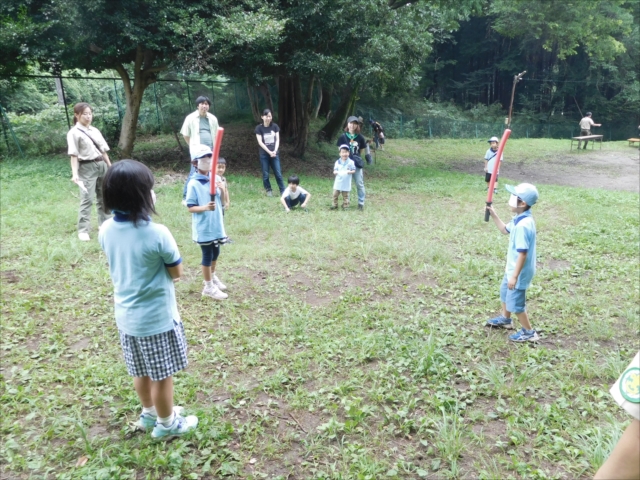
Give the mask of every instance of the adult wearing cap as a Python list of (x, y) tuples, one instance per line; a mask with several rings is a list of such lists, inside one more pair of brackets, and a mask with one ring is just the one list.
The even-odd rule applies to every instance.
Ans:
[[(586, 136), (591, 135), (591, 129), (590, 131), (591, 126), (601, 127), (601, 124), (596, 124), (592, 119), (592, 112), (587, 112), (585, 117), (583, 117), (579, 123), (581, 130), (580, 136)], [(589, 140), (585, 140), (583, 149), (586, 149)], [(580, 141), (578, 141), (578, 150), (580, 147)]]
[(189, 146), (190, 155), (192, 162), (190, 173), (185, 183), (183, 191), (183, 205), (185, 203), (188, 182), (197, 171), (197, 168), (193, 165), (194, 155), (198, 146), (205, 145), (213, 151), (218, 128), (218, 121), (216, 117), (208, 112), (211, 103), (207, 96), (199, 96), (196, 100), (196, 104), (197, 110), (186, 117), (180, 132)]
[(269, 168), (273, 170), (280, 191), (280, 195), (284, 194), (285, 188), (281, 171), (279, 155), (279, 146), (280, 142), (279, 133), (280, 129), (276, 123), (272, 122), (272, 113), (270, 109), (265, 109), (262, 114), (263, 123), (256, 126), (254, 132), (260, 148), (260, 161), (263, 179), (263, 185), (266, 192), (267, 196), (273, 196), (272, 189), (269, 179)]
[(354, 163), (356, 168), (356, 172), (353, 176), (356, 184), (358, 199), (358, 209), (363, 211), (365, 200), (365, 196), (364, 177), (363, 173), (364, 163), (361, 156), (362, 152), (366, 152), (365, 156), (367, 163), (371, 164), (371, 156), (369, 152), (369, 147), (365, 139), (360, 133), (361, 127), (361, 123), (357, 117), (351, 116), (347, 120), (347, 125), (344, 132), (338, 139), (336, 143), (337, 146), (345, 145), (349, 145), (350, 157)]
[[(490, 183), (491, 178), (497, 157), (497, 152), (499, 144), (499, 140), (495, 135), (488, 140), (490, 147), (487, 151), (484, 158), (485, 162), (484, 170), (485, 174), (485, 181), (487, 184), (487, 190)], [(494, 192), (497, 192), (498, 182), (498, 178), (499, 170), (496, 176), (494, 187)], [(503, 160), (503, 154), (500, 159), (501, 164)]]

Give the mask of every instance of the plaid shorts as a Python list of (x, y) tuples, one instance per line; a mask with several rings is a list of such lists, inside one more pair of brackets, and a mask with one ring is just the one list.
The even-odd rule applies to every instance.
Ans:
[(174, 320), (174, 329), (160, 334), (146, 337), (134, 337), (119, 331), (120, 340), (128, 373), (134, 377), (150, 377), (152, 381), (159, 381), (173, 375), (188, 366), (187, 353), (187, 347), (183, 324)]

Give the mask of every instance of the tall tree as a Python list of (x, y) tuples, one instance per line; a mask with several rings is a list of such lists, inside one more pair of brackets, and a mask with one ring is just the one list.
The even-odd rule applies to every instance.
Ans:
[(42, 68), (52, 70), (55, 64), (65, 69), (76, 68), (99, 72), (109, 68), (115, 70), (123, 81), (127, 108), (122, 124), (119, 146), (124, 156), (130, 156), (135, 140), (138, 117), (144, 90), (155, 82), (161, 72), (173, 66), (196, 70), (203, 68), (200, 53), (203, 45), (212, 46), (217, 51), (213, 62), (224, 63), (226, 55), (240, 47), (272, 46), (277, 40), (282, 23), (253, 7), (251, 0), (246, 3), (227, 0), (95, 0), (91, 2), (76, 0), (5, 0), (0, 8), (1, 27), (0, 46), (11, 46), (0, 54), (0, 62), (6, 70), (15, 71), (30, 63), (38, 63)]

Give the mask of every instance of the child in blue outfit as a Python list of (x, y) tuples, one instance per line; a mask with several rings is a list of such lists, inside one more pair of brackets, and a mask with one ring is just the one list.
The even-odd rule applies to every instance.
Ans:
[(490, 205), (486, 207), (498, 228), (503, 234), (510, 234), (505, 273), (500, 290), (500, 294), (502, 305), (502, 314), (487, 321), (486, 325), (490, 327), (513, 328), (511, 313), (515, 314), (522, 327), (517, 333), (509, 336), (510, 340), (517, 342), (538, 341), (539, 338), (536, 331), (532, 329), (526, 309), (526, 290), (530, 285), (536, 269), (536, 227), (530, 209), (538, 200), (539, 195), (535, 186), (526, 182), (514, 187), (507, 184), (506, 188), (511, 194), (509, 205), (515, 215), (510, 223), (505, 225)]
[(198, 420), (195, 416), (182, 417), (183, 407), (173, 406), (173, 375), (187, 366), (187, 347), (183, 326), (177, 308), (174, 283), (182, 274), (181, 258), (176, 242), (167, 228), (151, 221), (150, 214), (154, 213), (153, 174), (146, 166), (133, 160), (123, 160), (113, 164), (106, 173), (103, 185), (103, 197), (106, 208), (114, 213), (114, 217), (104, 222), (99, 233), (99, 242), (106, 255), (114, 288), (115, 316), (128, 373), (134, 377), (134, 387), (142, 404), (142, 412), (135, 427), (150, 432), (153, 439), (166, 439), (181, 435), (196, 428)]
[[(499, 139), (494, 136), (488, 140), (490, 147), (487, 151), (484, 158), (485, 162), (484, 170), (485, 174), (485, 181), (487, 184), (487, 189), (488, 189), (495, 164), (497, 157), (497, 152), (499, 144)], [(497, 192), (499, 169), (496, 175), (496, 180), (494, 184), (494, 193)], [(503, 160), (503, 155), (501, 155), (500, 162), (501, 164)]]
[(188, 183), (186, 201), (189, 212), (192, 213), (192, 238), (200, 247), (202, 251), (202, 271), (204, 279), (204, 288), (201, 294), (217, 300), (227, 299), (228, 295), (223, 291), (227, 288), (215, 274), (217, 261), (220, 253), (220, 246), (227, 242), (227, 238), (224, 227), (222, 203), (222, 199), (226, 197), (223, 184), (220, 177), (216, 174), (216, 191), (215, 200), (211, 200), (209, 175), (212, 165), (212, 151), (207, 145), (199, 145), (194, 155), (198, 161), (197, 172)]
[(343, 199), (342, 208), (349, 208), (349, 196), (351, 188), (351, 180), (356, 171), (355, 163), (350, 158), (350, 150), (348, 145), (344, 144), (339, 147), (340, 157), (335, 163), (333, 172), (335, 176), (333, 191), (333, 204), (331, 208), (334, 210), (338, 208), (338, 200), (340, 193), (342, 193)]

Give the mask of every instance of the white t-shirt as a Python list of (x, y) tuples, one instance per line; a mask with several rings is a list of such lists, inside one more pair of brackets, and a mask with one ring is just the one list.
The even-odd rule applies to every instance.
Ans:
[(579, 123), (581, 129), (586, 130), (590, 130), (591, 126), (595, 123), (592, 119), (591, 117), (583, 117)]
[(304, 189), (302, 187), (298, 186), (295, 192), (291, 191), (289, 187), (288, 188), (287, 186), (282, 195), (282, 198), (290, 197), (292, 201), (298, 198), (300, 194), (308, 195), (308, 192)]
[(627, 412), (635, 418), (640, 420), (640, 352), (638, 352), (633, 360), (626, 369), (610, 390), (610, 392), (616, 402)]

